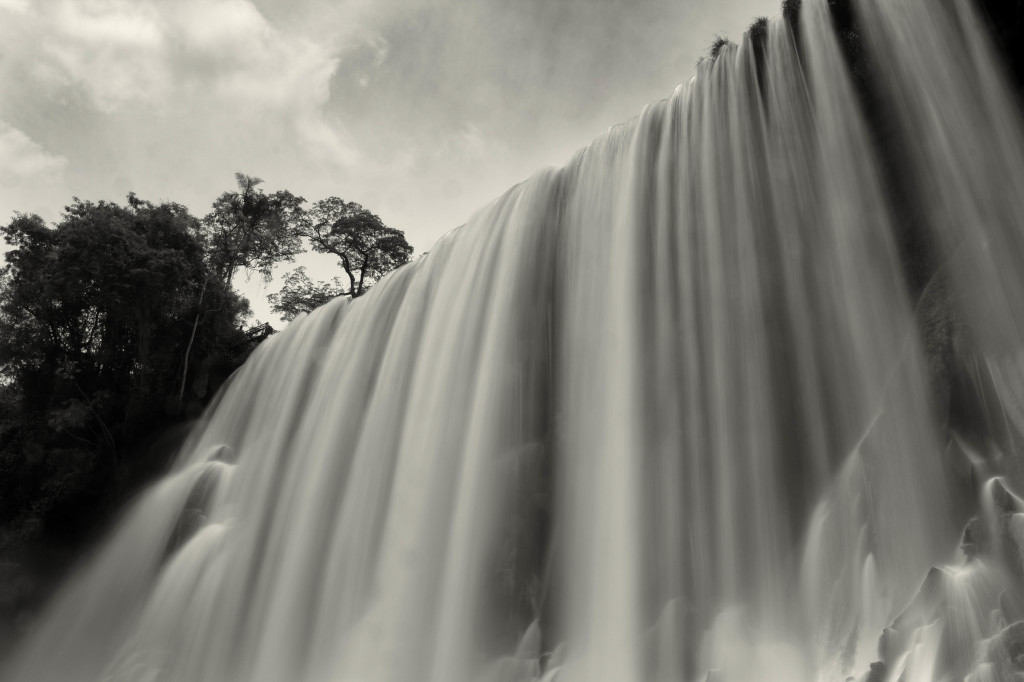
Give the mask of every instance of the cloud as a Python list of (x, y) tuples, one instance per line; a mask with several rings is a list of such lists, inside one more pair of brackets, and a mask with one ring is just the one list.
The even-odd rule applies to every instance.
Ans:
[(390, 52), (390, 44), (384, 37), (379, 34), (361, 28), (353, 32), (349, 45), (344, 54), (346, 65), (360, 88), (367, 88), (372, 82), (377, 71), (385, 64)]
[(51, 177), (62, 173), (68, 161), (62, 157), (50, 154), (22, 132), (0, 121), (0, 185), (9, 186), (30, 180)]
[(52, 29), (42, 42), (42, 58), (35, 71), (57, 86), (82, 88), (96, 108), (108, 113), (133, 100), (154, 101), (168, 90), (173, 77), (166, 69), (161, 56), (163, 37), (158, 14), (155, 9), (146, 5), (121, 2), (87, 0), (83, 2), (63, 2), (43, 6)]
[[(353, 146), (335, 122), (324, 115), (331, 78), (339, 64), (338, 46), (314, 42), (303, 36), (286, 33), (274, 26), (247, 0), (57, 0), (37, 4), (32, 9), (37, 40), (21, 42), (20, 49), (34, 51), (30, 61), (32, 85), (48, 89), (53, 100), (81, 104), (103, 115), (179, 111), (188, 116), (196, 112), (233, 112), (247, 121), (290, 133), (296, 141), (318, 155), (326, 147), (340, 163), (354, 163)], [(211, 116), (208, 123), (224, 123), (222, 116)]]
[(30, 8), (29, 0), (0, 0), (0, 10), (5, 10), (12, 13), (23, 14), (28, 12)]
[[(181, 201), (201, 216), (219, 192), (232, 188), (234, 171), (266, 177), (269, 187), (290, 189), (317, 198), (334, 192), (363, 162), (361, 149), (341, 116), (330, 108), (332, 78), (352, 45), (371, 45), (383, 61), (388, 46), (357, 27), (314, 34), (265, 13), (249, 0), (38, 0), (10, 11), (12, 0), (0, 2), (0, 116), (40, 148), (60, 154), (65, 182), (51, 185), (49, 219), (73, 196), (120, 201), (130, 190), (147, 199)], [(0, 221), (13, 210), (37, 210), (27, 204), (27, 193), (6, 191), (0, 198)]]
[[(64, 188), (64, 174), (67, 164), (66, 158), (48, 152), (24, 133), (0, 120), (0, 207), (14, 206), (16, 201), (21, 211), (48, 214), (48, 204), (54, 192), (58, 192)], [(9, 216), (0, 214), (0, 221), (5, 222)]]
[(423, 248), (470, 213), (540, 167), (568, 162), (573, 151), (614, 123), (628, 118), (690, 75), (693, 63), (726, 20), (739, 27), (778, 0), (721, 0), (694, 4), (672, 0), (534, 0), (457, 3), (445, 0), (0, 0), (0, 115), (42, 147), (65, 158), (68, 195), (119, 200), (130, 190), (150, 200), (179, 200), (201, 215), (219, 192), (231, 188), (233, 171), (265, 177), (268, 189), (287, 188), (312, 200), (334, 194), (366, 204)]

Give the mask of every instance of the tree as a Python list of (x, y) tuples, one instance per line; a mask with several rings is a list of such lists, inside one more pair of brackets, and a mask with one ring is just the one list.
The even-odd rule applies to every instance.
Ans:
[(311, 281), (302, 267), (286, 275), (285, 284), (280, 293), (270, 297), (274, 311), (289, 319), (315, 308), (336, 296), (360, 297), (386, 273), (408, 262), (413, 252), (402, 231), (385, 225), (380, 218), (357, 203), (344, 201), (336, 196), (315, 202), (298, 225), (298, 234), (307, 239), (315, 252), (336, 256), (348, 280), (347, 288), (336, 277), (331, 284)]
[(178, 393), (178, 403), (183, 401), (188, 380), (191, 354), (196, 332), (204, 313), (216, 312), (217, 307), (207, 310), (204, 304), (211, 275), (229, 289), (235, 273), (239, 268), (257, 271), (269, 282), (275, 264), (292, 260), (303, 249), (296, 225), (302, 220), (304, 199), (284, 190), (268, 195), (258, 188), (263, 179), (236, 172), (235, 178), (239, 191), (223, 193), (213, 204), (211, 213), (204, 217), (199, 233), (206, 245), (206, 259), (211, 271), (206, 274), (197, 294), (191, 334), (185, 349)]
[[(239, 325), (249, 305), (210, 272), (197, 220), (178, 204), (154, 205), (130, 195), (126, 207), (114, 203), (74, 201), (56, 226), (48, 228), (38, 216), (19, 215), (0, 229), (10, 247), (0, 279), (0, 384), (3, 388), (0, 433), (0, 524), (26, 514), (40, 516), (49, 529), (80, 526), (83, 508), (97, 509), (137, 463), (124, 461), (136, 442), (178, 418), (176, 395), (190, 337), (202, 372), (194, 373), (186, 388), (190, 399), (200, 401), (209, 394), (220, 364), (234, 368), (244, 359), (232, 350), (244, 336)], [(195, 324), (199, 292), (205, 288), (203, 311), (216, 311)]]
[(276, 263), (290, 262), (302, 249), (298, 226), (302, 220), (304, 199), (283, 189), (267, 196), (258, 186), (263, 180), (236, 172), (237, 192), (224, 192), (214, 203), (212, 211), (202, 220), (207, 234), (210, 260), (217, 277), (230, 286), (234, 274), (238, 268), (258, 271), (268, 282)]
[(329, 283), (311, 281), (307, 275), (304, 267), (299, 267), (287, 274), (280, 293), (268, 295), (273, 311), (279, 313), (283, 319), (289, 321), (303, 313), (310, 312), (333, 299), (345, 294), (344, 286), (337, 276)]

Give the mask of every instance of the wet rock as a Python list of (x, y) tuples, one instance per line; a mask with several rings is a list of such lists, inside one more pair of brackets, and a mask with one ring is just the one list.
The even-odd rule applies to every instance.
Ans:
[(905, 645), (904, 643), (906, 638), (904, 634), (890, 627), (884, 629), (879, 639), (878, 646), (879, 655), (883, 661), (895, 662), (903, 652)]
[(879, 640), (878, 648), (881, 661), (888, 666), (892, 666), (910, 645), (915, 631), (936, 621), (942, 614), (947, 605), (951, 576), (945, 569), (932, 567), (923, 581), (918, 591), (903, 612), (899, 614), (890, 626), (884, 630)]
[(939, 421), (944, 424), (949, 421), (951, 402), (951, 373), (954, 362), (954, 335), (956, 330), (954, 305), (950, 299), (945, 273), (941, 270), (933, 276), (925, 287), (915, 309), (915, 316), (924, 352), (925, 361), (932, 392), (932, 401)]
[[(984, 472), (979, 470), (983, 465), (984, 458), (974, 452), (954, 433), (950, 433), (948, 441), (944, 451), (943, 461), (951, 473), (968, 488), (964, 491), (966, 497), (973, 498), (974, 493), (977, 489), (980, 480), (987, 477)], [(969, 500), (973, 503), (973, 499)]]
[(892, 628), (901, 632), (908, 632), (933, 622), (939, 615), (946, 602), (951, 579), (949, 572), (939, 567), (932, 567), (928, 573), (917, 593), (903, 612), (894, 620)]
[(539, 620), (535, 619), (530, 625), (520, 639), (514, 654), (516, 658), (531, 659), (539, 659), (541, 652), (541, 633)]
[(1004, 591), (999, 598), (999, 609), (1005, 622), (1012, 623), (1024, 619), (1024, 609), (1019, 595)]
[(206, 456), (206, 461), (219, 461), (231, 464), (235, 463), (238, 457), (236, 451), (226, 444), (219, 444), (211, 447)]
[(888, 674), (888, 667), (883, 661), (878, 661), (870, 664), (870, 670), (864, 682), (885, 682)]
[(488, 586), (489, 611), (508, 615), (497, 627), (496, 640), (500, 642), (499, 650), (506, 650), (510, 642), (518, 642), (535, 622), (539, 638), (538, 649), (552, 645), (551, 639), (557, 637), (556, 626), (548, 617), (545, 608), (550, 597), (547, 583), (552, 521), (551, 498), (550, 448), (540, 440), (519, 444), (501, 455), (498, 462), (500, 476), (509, 482), (510, 495), (503, 501), (504, 506), (501, 512), (502, 523), (496, 532), (499, 538), (489, 571), (495, 578)]
[(1021, 673), (1024, 673), (1024, 621), (1018, 621), (1005, 628), (996, 636), (991, 639), (989, 645), (987, 659), (994, 667), (995, 679), (1017, 680), (1022, 678)]
[(218, 460), (210, 460), (202, 474), (198, 478), (190, 491), (183, 508), (169, 538), (164, 554), (165, 558), (170, 556), (188, 541), (206, 523), (210, 504), (224, 474), (232, 467)]
[(169, 557), (184, 545), (206, 522), (207, 518), (204, 509), (194, 508), (185, 508), (178, 519), (170, 536), (164, 552), (165, 558)]
[(1003, 453), (1013, 451), (1014, 439), (1004, 418), (1003, 399), (995, 384), (991, 369), (992, 356), (982, 353), (964, 334), (962, 338), (955, 339), (955, 350), (950, 371), (950, 405), (948, 425), (972, 450), (989, 462), (996, 462)]
[(988, 544), (988, 532), (984, 524), (979, 517), (974, 517), (969, 520), (964, 529), (961, 541), (960, 548), (967, 559), (969, 561), (986, 552)]
[(1005, 514), (1011, 514), (1024, 512), (1024, 500), (1013, 493), (1007, 488), (1002, 478), (995, 478), (990, 483), (990, 492), (993, 503), (997, 509)]
[(547, 661), (546, 668), (550, 668), (561, 667), (566, 663), (567, 651), (566, 643), (563, 642), (558, 645), (550, 655)]

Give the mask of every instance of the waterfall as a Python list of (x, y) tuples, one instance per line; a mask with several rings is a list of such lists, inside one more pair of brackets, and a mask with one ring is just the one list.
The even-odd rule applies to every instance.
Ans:
[(166, 477), (141, 497), (94, 556), (78, 570), (0, 670), (0, 679), (22, 682), (556, 682), (632, 681), (741, 682), (1016, 680), (1024, 632), (1024, 481), (1024, 134), (1018, 109), (970, 0), (855, 0), (856, 33), (837, 31), (829, 0), (804, 0), (798, 14), (770, 20), (700, 63), (692, 80), (582, 150), (563, 168), (545, 170), (517, 186), (356, 301), (334, 300), (263, 343), (208, 410)]

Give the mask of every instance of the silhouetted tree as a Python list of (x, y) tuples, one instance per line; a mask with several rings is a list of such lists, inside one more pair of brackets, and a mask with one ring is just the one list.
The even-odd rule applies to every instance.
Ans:
[(343, 201), (335, 196), (314, 203), (299, 224), (297, 233), (307, 239), (315, 252), (336, 256), (348, 280), (347, 288), (336, 277), (332, 283), (312, 282), (301, 268), (286, 275), (285, 284), (280, 293), (270, 297), (274, 311), (290, 320), (300, 313), (309, 311), (336, 296), (347, 296), (355, 298), (363, 294), (386, 273), (408, 262), (412, 254), (412, 249), (401, 230), (385, 226), (380, 218), (357, 203)]
[[(90, 517), (82, 508), (96, 509), (111, 492), (134, 445), (177, 418), (179, 379), (190, 337), (201, 372), (194, 373), (186, 388), (190, 400), (202, 400), (212, 391), (211, 378), (221, 363), (235, 368), (245, 357), (233, 349), (241, 338), (240, 321), (248, 312), (247, 303), (210, 274), (196, 220), (183, 206), (172, 204), (153, 205), (131, 195), (127, 207), (105, 202), (74, 201), (56, 226), (48, 228), (38, 216), (19, 215), (0, 230), (10, 246), (0, 284), (0, 420), (0, 524), (27, 514), (41, 518), (49, 530), (78, 527)], [(195, 325), (198, 293), (205, 285), (204, 308), (217, 310)]]
[(279, 313), (284, 320), (292, 320), (299, 315), (313, 310), (339, 296), (345, 295), (345, 289), (340, 279), (336, 277), (329, 283), (311, 281), (307, 275), (304, 267), (300, 267), (288, 273), (285, 277), (284, 283), (279, 293), (268, 296), (273, 311)]
[(240, 173), (235, 173), (238, 191), (224, 193), (214, 202), (211, 213), (203, 219), (207, 239), (210, 262), (219, 279), (230, 285), (234, 274), (238, 268), (258, 271), (268, 282), (275, 264), (291, 261), (302, 249), (297, 228), (303, 217), (302, 204), (306, 201), (283, 189), (268, 195), (258, 188), (261, 179)]

